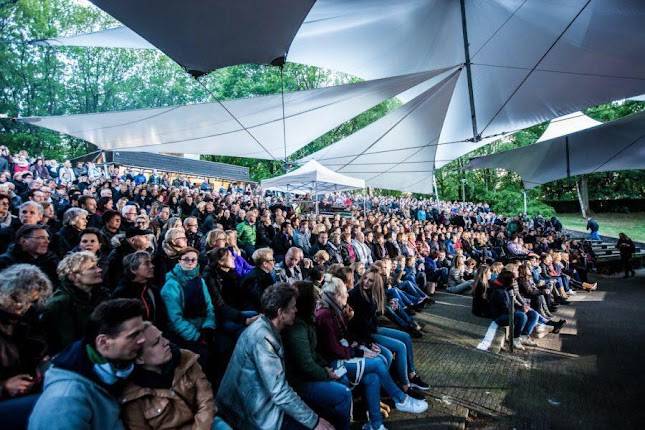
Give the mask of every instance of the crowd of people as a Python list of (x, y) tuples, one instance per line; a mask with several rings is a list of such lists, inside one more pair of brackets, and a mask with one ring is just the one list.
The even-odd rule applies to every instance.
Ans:
[(566, 322), (552, 315), (573, 294), (598, 288), (587, 279), (594, 255), (584, 242), (567, 239), (557, 219), (497, 216), (487, 205), (388, 197), (358, 198), (343, 193), (327, 197), (330, 202), (340, 202), (351, 211), (351, 216), (313, 214), (296, 210), (294, 204), (246, 185), (217, 189), (178, 178), (112, 169), (100, 169), (88, 162), (73, 168), (67, 160), (58, 171), (40, 157), (30, 162), (24, 150), (13, 158), (6, 148), (0, 148), (0, 409), (4, 428), (145, 429), (187, 428), (214, 429), (348, 429), (352, 420), (364, 423), (364, 429), (382, 429), (391, 407), (415, 415), (429, 408), (425, 397), (431, 387), (416, 370), (413, 339), (425, 335), (414, 314), (433, 304), (436, 290), (473, 295), (473, 313), (506, 326), (514, 318), (513, 346), (519, 350), (535, 345), (535, 338), (559, 331)]

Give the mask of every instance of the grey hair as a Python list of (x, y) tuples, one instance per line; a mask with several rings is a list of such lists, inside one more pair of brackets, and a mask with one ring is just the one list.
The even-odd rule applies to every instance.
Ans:
[(37, 210), (41, 216), (44, 214), (44, 209), (41, 204), (38, 203), (33, 201), (27, 201), (20, 205), (19, 209), (21, 212), (23, 208), (25, 208), (29, 206), (35, 206)]
[(66, 210), (63, 216), (63, 226), (70, 225), (70, 224), (74, 219), (80, 216), (88, 216), (88, 212), (85, 210), (80, 208), (74, 207), (73, 207)]
[(328, 293), (335, 296), (342, 290), (340, 289), (346, 289), (345, 283), (339, 278), (335, 277), (330, 274), (325, 274), (323, 280), (324, 278), (324, 283), (321, 290), (325, 293)]
[[(136, 205), (127, 205), (127, 204), (123, 206), (121, 210), (121, 214), (124, 218), (126, 213), (129, 209), (129, 208), (133, 208), (138, 209)], [(137, 210), (137, 215), (139, 211)]]
[(132, 253), (125, 256), (122, 261), (123, 265), (123, 272), (126, 277), (135, 272), (140, 266), (144, 260), (151, 260), (152, 258), (151, 254), (146, 251), (139, 251)]
[(44, 302), (52, 293), (52, 284), (49, 278), (38, 267), (28, 264), (16, 264), (0, 272), (0, 307), (7, 308), (11, 302), (16, 302), (23, 303), (32, 297), (34, 293), (38, 293), (38, 302)]
[(255, 250), (252, 255), (252, 259), (255, 264), (259, 266), (261, 264), (266, 261), (268, 261), (270, 256), (273, 257), (274, 253), (272, 249), (267, 247), (263, 248), (260, 248)]

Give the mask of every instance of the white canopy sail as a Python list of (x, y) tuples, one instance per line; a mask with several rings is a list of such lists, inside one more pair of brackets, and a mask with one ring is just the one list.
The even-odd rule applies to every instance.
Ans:
[(22, 118), (21, 121), (50, 129), (83, 139), (107, 150), (117, 149), (156, 152), (211, 154), (270, 159), (283, 159), (321, 135), (373, 106), (431, 78), (445, 70), (439, 70), (363, 82), (289, 93), (285, 93), (286, 148), (283, 138), (282, 103), (280, 95), (263, 96), (222, 102), (235, 119), (217, 103), (207, 103), (149, 109), (90, 114)]

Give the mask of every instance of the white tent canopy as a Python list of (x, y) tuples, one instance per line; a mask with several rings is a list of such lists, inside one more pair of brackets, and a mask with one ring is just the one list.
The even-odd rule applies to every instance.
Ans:
[[(345, 72), (369, 79), (462, 65), (443, 123), (435, 156), (435, 160), (448, 160), (472, 151), (500, 135), (513, 132), (590, 106), (645, 93), (645, 12), (645, 3), (641, 0), (488, 0), (447, 1), (443, 0), (317, 0), (288, 48), (288, 60)], [(407, 101), (424, 90), (418, 89), (405, 95)], [(248, 31), (244, 26), (232, 30), (236, 34)], [(425, 176), (416, 174), (416, 181), (424, 182)], [(202, 55), (209, 56), (212, 50), (202, 50)], [(178, 20), (174, 24), (182, 27), (186, 22)], [(140, 33), (133, 23), (124, 22)], [(417, 120), (426, 123), (428, 117)]]
[(365, 188), (365, 182), (364, 180), (348, 176), (332, 171), (314, 160), (311, 160), (302, 166), (281, 176), (261, 181), (262, 189), (303, 194), (321, 194), (338, 191)]
[(315, 0), (219, 0), (215, 1), (193, 0), (178, 1), (174, 0), (90, 0), (96, 5), (132, 29), (144, 39), (156, 46), (192, 74), (200, 75), (222, 67), (245, 63), (268, 64), (286, 55), (294, 37), (312, 6)]
[(441, 128), (458, 76), (459, 70), (445, 73), (440, 82), (382, 118), (349, 136), (307, 157), (303, 160), (315, 160), (341, 173), (348, 174), (365, 179), (368, 186), (381, 188), (432, 194), (432, 179)]
[(330, 87), (289, 93), (285, 93), (286, 149), (283, 138), (282, 105), (280, 94), (227, 101), (223, 103), (239, 122), (234, 119), (217, 103), (208, 103), (107, 113), (21, 118), (23, 122), (47, 128), (85, 140), (107, 150), (117, 149), (156, 152), (211, 154), (270, 159), (283, 159), (326, 132), (383, 101), (390, 98), (443, 72), (439, 70)]
[(521, 148), (473, 159), (468, 164), (468, 169), (491, 168), (499, 168), (514, 171), (522, 177), (525, 187), (529, 189), (548, 182), (572, 176), (600, 172), (639, 169), (645, 169), (645, 112), (640, 112), (617, 120)]
[(571, 114), (567, 115), (551, 120), (549, 124), (544, 132), (537, 141), (536, 143), (538, 143), (573, 133), (602, 124), (602, 123), (591, 118), (580, 112), (576, 112)]

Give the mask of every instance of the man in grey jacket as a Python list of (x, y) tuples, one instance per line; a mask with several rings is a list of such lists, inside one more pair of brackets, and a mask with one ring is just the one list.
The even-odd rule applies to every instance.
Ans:
[(125, 429), (120, 417), (120, 409), (117, 399), (128, 377), (134, 369), (134, 362), (145, 340), (143, 333), (143, 308), (137, 299), (115, 299), (101, 303), (92, 313), (86, 338), (73, 343), (54, 358), (53, 365), (45, 374), (44, 391), (37, 402), (29, 419), (29, 430), (56, 430), (60, 429), (115, 430)]
[(221, 413), (235, 428), (271, 430), (282, 429), (311, 429), (322, 430), (333, 429), (332, 425), (314, 412), (296, 393), (287, 383), (284, 365), (284, 350), (280, 334), (283, 329), (293, 324), (295, 319), (297, 290), (285, 284), (276, 284), (267, 288), (262, 295), (261, 303), (264, 314), (247, 328), (240, 337), (218, 391), (216, 399)]

